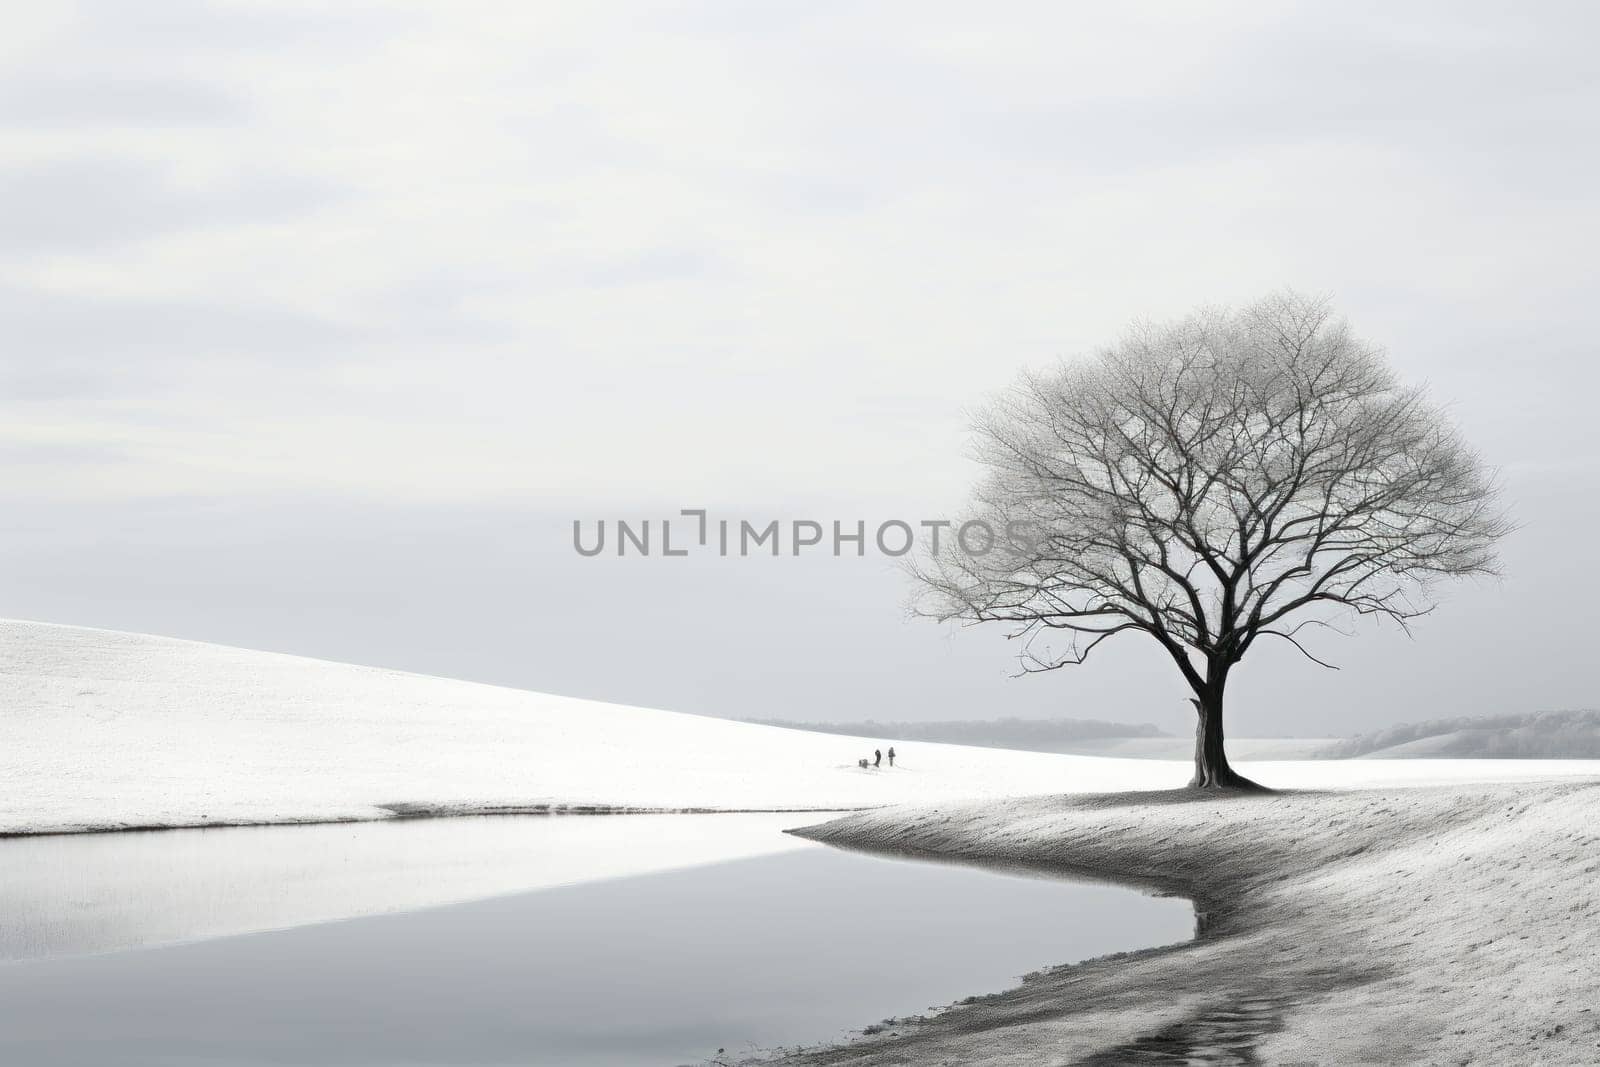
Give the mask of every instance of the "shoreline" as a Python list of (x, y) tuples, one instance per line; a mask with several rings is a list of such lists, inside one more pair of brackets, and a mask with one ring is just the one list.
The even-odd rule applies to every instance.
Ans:
[(878, 809), (790, 832), (837, 847), (1107, 881), (1194, 900), (1198, 930), (1191, 941), (1042, 970), (1008, 990), (971, 997), (929, 1016), (871, 1029), (842, 1044), (772, 1051), (749, 1062), (799, 1065), (1121, 1063), (1183, 1062), (1184, 1056), (1213, 1055), (1218, 1063), (1577, 1063), (1600, 1058), (1600, 978), (1592, 964), (1600, 953), (1600, 779), (1206, 796), (1183, 791), (1040, 797), (993, 803)]
[(0, 840), (122, 833), (153, 833), (178, 830), (259, 828), (291, 826), (315, 826), (390, 822), (411, 820), (515, 816), (574, 817), (642, 815), (827, 814), (860, 812), (871, 808), (843, 806), (793, 807), (666, 807), (578, 803), (542, 802), (523, 804), (403, 804), (383, 805), (369, 814), (141, 824), (87, 825), (77, 827), (0, 831)]

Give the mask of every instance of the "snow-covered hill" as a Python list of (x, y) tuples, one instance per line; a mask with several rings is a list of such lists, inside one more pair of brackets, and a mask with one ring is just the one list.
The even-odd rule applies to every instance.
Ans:
[(1552, 758), (1600, 758), (1600, 710), (1583, 709), (1486, 716), (1461, 716), (1398, 725), (1352, 737), (1330, 745), (1326, 751), (1318, 754), (1324, 758)]
[[(822, 809), (1064, 792), (1168, 788), (1188, 777), (1184, 763), (1023, 752), (812, 733), (156, 637), (27, 622), (0, 622), (0, 832), (18, 833), (135, 827), (384, 818), (399, 813), (586, 805), (659, 809)], [(1319, 786), (1597, 771), (1592, 763), (1491, 761), (1488, 770), (1471, 760), (1256, 764), (1248, 770), (1270, 784)], [(892, 743), (901, 755), (896, 767), (862, 771), (855, 760)]]
[(0, 622), (0, 832), (386, 817), (391, 813), (549, 804), (671, 808), (824, 808), (1171, 783), (1176, 770), (1147, 762), (1064, 757), (929, 744), (903, 745), (894, 770), (861, 771), (855, 761), (895, 738), (860, 739), (790, 730), (164, 638), (29, 622)]

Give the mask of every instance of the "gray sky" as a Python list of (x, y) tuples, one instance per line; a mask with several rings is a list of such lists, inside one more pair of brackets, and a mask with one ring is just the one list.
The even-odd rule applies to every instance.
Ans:
[(1599, 82), (1591, 42), (1599, 20), (1583, 5), (1188, 5), (468, 4), (162, 4), (9, 5), (0, 55), (0, 383), (5, 615), (168, 633), (716, 714), (830, 718), (1080, 714), (1189, 727), (1178, 678), (1132, 638), (1082, 670), (1014, 681), (1006, 642), (903, 619), (904, 582), (880, 560), (583, 560), (570, 549), (570, 519), (656, 515), (699, 504), (732, 516), (867, 519), (945, 514), (975, 473), (963, 458), (963, 411), (1019, 371), (1110, 341), (1130, 319), (1249, 299), (1283, 285), (1326, 294), (1413, 379), (1428, 381), (1503, 474), (1519, 520), (1501, 584), (1461, 588), (1411, 641), (1390, 631), (1318, 644), (1346, 668), (1335, 675), (1276, 651), (1244, 666), (1234, 697), (1235, 732), (1342, 732), (1404, 718), (1600, 704), (1588, 670), (1599, 461), (1593, 424)]

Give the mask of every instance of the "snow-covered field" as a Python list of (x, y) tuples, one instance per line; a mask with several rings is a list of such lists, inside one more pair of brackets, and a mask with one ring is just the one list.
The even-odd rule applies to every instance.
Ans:
[(972, 1063), (1019, 1066), (1052, 1063), (1479, 1064), (1574, 1065), (1600, 1063), (1600, 971), (1600, 879), (1597, 875), (1599, 781), (1568, 780), (1201, 798), (1171, 794), (1144, 804), (1134, 797), (1022, 798), (989, 803), (856, 813), (805, 831), (808, 837), (847, 847), (922, 851), (948, 860), (1160, 884), (1198, 899), (1204, 918), (1203, 935), (1191, 943), (1039, 973), (1004, 994), (974, 998), (919, 1024), (779, 1061), (799, 1067)]
[[(0, 622), (0, 833), (26, 833), (138, 827), (386, 818), (396, 813), (594, 805), (631, 808), (748, 810), (846, 808), (1053, 793), (1174, 787), (1188, 777), (1184, 763), (1035, 753), (811, 733), (163, 638), (29, 622)], [(1333, 787), (1596, 773), (1600, 764), (1582, 761), (1379, 761), (1244, 763), (1243, 769), (1270, 785), (1291, 787)], [(901, 755), (896, 767), (862, 771), (855, 760), (893, 743)]]

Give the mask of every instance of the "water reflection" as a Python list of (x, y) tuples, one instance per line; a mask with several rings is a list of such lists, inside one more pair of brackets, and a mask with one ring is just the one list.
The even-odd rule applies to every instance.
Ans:
[(388, 912), (793, 850), (805, 844), (779, 832), (826, 816), (757, 814), (753, 815), (554, 817), (516, 816), (50, 836), (0, 840), (0, 961), (102, 951), (251, 932)]
[[(1073, 884), (846, 853), (784, 838), (778, 854), (385, 915), (174, 946), (0, 965), (0, 1064), (496, 1064), (629, 1065), (697, 1062), (717, 1052), (823, 1040), (887, 1016), (914, 1014), (971, 993), (995, 990), (1044, 965), (1183, 939), (1192, 931), (1189, 905), (1101, 885)], [(621, 833), (607, 824), (635, 827), (638, 848), (669, 827), (618, 817), (580, 821), (598, 835)], [(238, 885), (254, 900), (270, 898), (272, 887)]]

